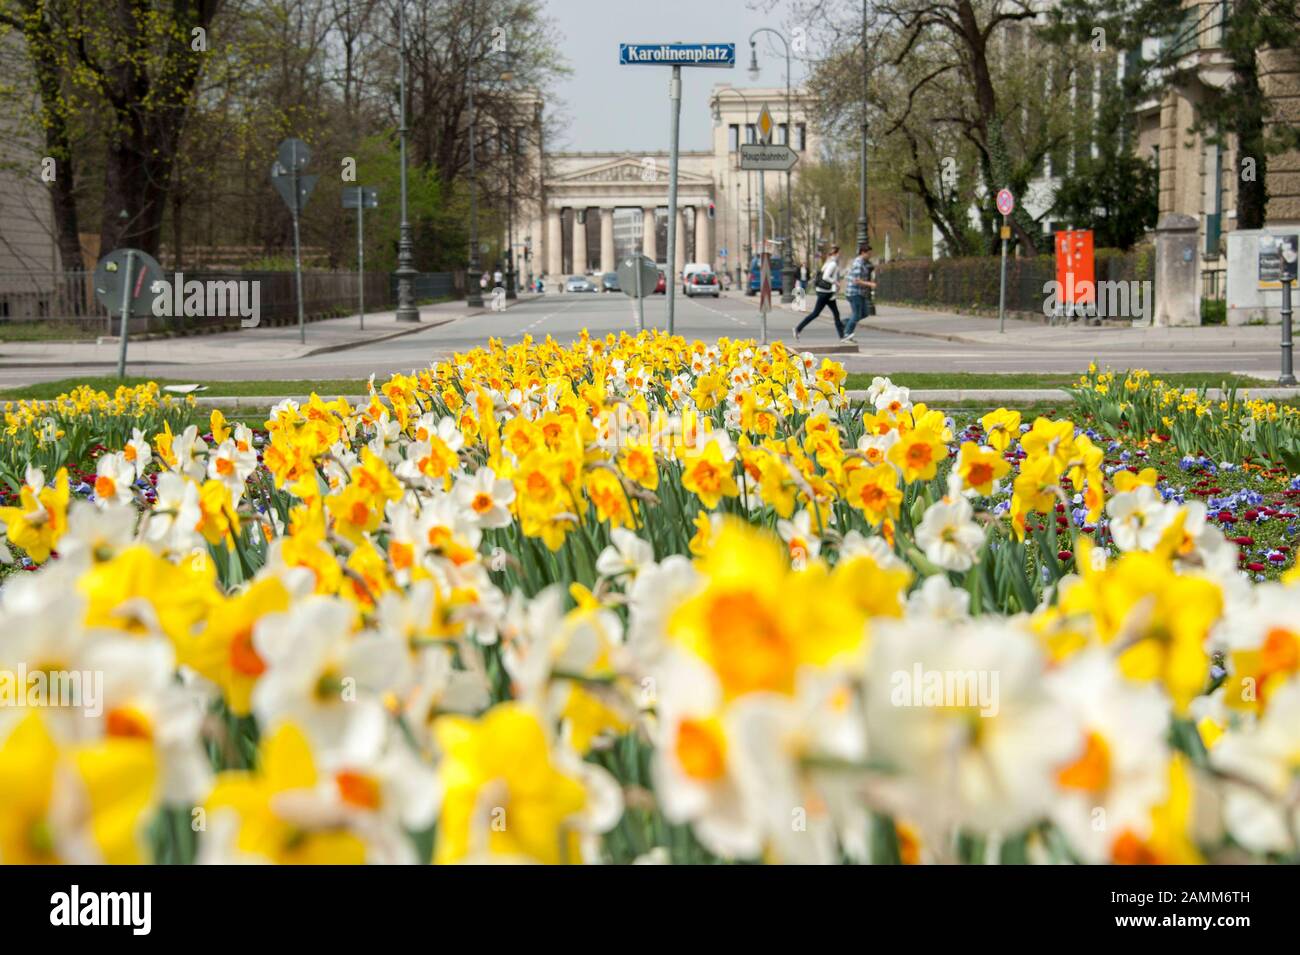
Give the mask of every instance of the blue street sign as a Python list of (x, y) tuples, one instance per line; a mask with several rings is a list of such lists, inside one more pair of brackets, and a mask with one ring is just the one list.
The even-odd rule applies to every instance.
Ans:
[(735, 43), (621, 43), (619, 53), (619, 65), (644, 65), (731, 68), (735, 67)]

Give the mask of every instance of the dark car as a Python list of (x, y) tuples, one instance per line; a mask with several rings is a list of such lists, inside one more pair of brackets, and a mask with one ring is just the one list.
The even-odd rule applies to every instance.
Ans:
[(602, 275), (601, 284), (603, 292), (620, 292), (621, 288), (617, 272), (607, 272)]
[(666, 280), (664, 271), (660, 270), (658, 273), (658, 277), (654, 291), (655, 294), (666, 294)]
[[(779, 293), (783, 291), (782, 274), (782, 258), (773, 255), (770, 260), (770, 277), (771, 289), (773, 293)], [(749, 279), (746, 291), (746, 295), (754, 295), (759, 292), (761, 279), (761, 265), (760, 260), (756, 255), (751, 262), (749, 273)]]

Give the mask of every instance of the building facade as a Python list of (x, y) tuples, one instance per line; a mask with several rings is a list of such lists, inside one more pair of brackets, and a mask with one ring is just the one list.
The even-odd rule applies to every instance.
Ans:
[[(774, 121), (773, 142), (791, 144), (805, 164), (820, 156), (820, 144), (811, 122), (811, 100), (799, 90), (792, 93), (787, 117), (785, 87), (738, 89), (722, 84), (712, 89), (708, 102), (713, 122), (711, 149), (679, 152), (677, 220), (668, 222), (669, 152), (598, 152), (541, 150), (541, 194), (519, 200), (516, 220), (526, 225), (514, 249), (524, 281), (541, 274), (550, 285), (568, 275), (615, 271), (621, 256), (641, 251), (666, 267), (668, 230), (673, 228), (676, 252), (671, 271), (679, 274), (687, 263), (703, 262), (722, 272), (746, 265), (758, 241), (759, 175), (739, 170), (739, 144), (758, 141), (756, 126), (759, 111), (766, 102)], [(769, 201), (784, 192), (785, 175), (768, 172), (764, 181)], [(769, 221), (767, 236), (782, 223)]]

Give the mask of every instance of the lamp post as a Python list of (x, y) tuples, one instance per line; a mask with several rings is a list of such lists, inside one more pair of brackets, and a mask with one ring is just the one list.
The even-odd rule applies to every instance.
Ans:
[(515, 171), (515, 155), (517, 142), (514, 131), (512, 126), (510, 148), (511, 153), (510, 172), (508, 179), (507, 234), (506, 279), (506, 299), (517, 299), (515, 283), (513, 216), (514, 194), (513, 186)]
[[(765, 26), (753, 31), (750, 36), (751, 56), (749, 74), (752, 79), (757, 79), (760, 72), (757, 57), (755, 37), (761, 33), (769, 33), (781, 40), (785, 50), (786, 64), (786, 145), (790, 147), (794, 131), (794, 124), (791, 106), (791, 49), (788, 40), (777, 30)], [(787, 249), (792, 228), (791, 223), (791, 172), (788, 168), (785, 173), (786, 191), (785, 214), (785, 224), (786, 242), (782, 247), (783, 266), (782, 271), (782, 289), (781, 302), (790, 303), (793, 297), (794, 268)]]
[(860, 154), (859, 211), (857, 225), (857, 239), (859, 247), (869, 242), (869, 227), (867, 202), (868, 134), (868, 51), (867, 40), (868, 0), (862, 0), (862, 73), (863, 79)]
[(473, 62), (471, 62), (467, 75), (469, 120), (469, 158), (471, 183), (470, 214), (469, 261), (466, 285), (466, 305), (481, 308), (484, 304), (479, 283), (481, 274), (480, 249), (478, 230), (476, 137), (477, 135), (475, 98), (474, 93), (477, 80)]
[(398, 306), (394, 318), (399, 322), (420, 322), (419, 310), (414, 303), (412, 281), (417, 272), (414, 267), (410, 224), (408, 219), (407, 158), (406, 75), (407, 69), (403, 2), (398, 4), (399, 36), (399, 115), (400, 189), (401, 219), (399, 230), (398, 266), (395, 271), (398, 281)]

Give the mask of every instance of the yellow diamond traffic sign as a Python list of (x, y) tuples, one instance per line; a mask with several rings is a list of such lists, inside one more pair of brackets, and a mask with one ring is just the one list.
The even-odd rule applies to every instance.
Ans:
[(768, 105), (764, 103), (759, 114), (757, 121), (757, 126), (761, 141), (767, 144), (771, 142), (774, 123)]

